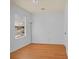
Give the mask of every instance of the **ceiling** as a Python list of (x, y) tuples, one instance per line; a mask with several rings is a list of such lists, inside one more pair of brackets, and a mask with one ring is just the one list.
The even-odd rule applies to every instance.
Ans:
[(34, 5), (32, 0), (13, 0), (13, 2), (22, 8), (23, 8), (28, 11), (34, 13), (47, 12), (63, 12), (65, 9), (66, 1), (68, 0), (39, 0), (39, 4), (35, 5), (35, 3)]

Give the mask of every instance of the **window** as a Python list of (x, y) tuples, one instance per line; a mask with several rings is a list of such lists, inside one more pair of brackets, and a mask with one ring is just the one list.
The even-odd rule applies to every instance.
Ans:
[(26, 36), (26, 17), (19, 16), (15, 16), (15, 38), (17, 39), (22, 38)]

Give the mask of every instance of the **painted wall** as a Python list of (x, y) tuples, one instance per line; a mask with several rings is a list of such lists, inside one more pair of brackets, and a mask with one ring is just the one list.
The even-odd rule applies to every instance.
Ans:
[(55, 12), (57, 13), (53, 12), (55, 13), (44, 13), (34, 14), (33, 17), (32, 30), (32, 43), (40, 43), (53, 44), (64, 44), (64, 12), (59, 12), (61, 13)]
[[(10, 16), (10, 32), (11, 30), (10, 35), (10, 40), (11, 38), (10, 42), (11, 40), (10, 45), (10, 49), (11, 47), (10, 51), (12, 52), (26, 45), (31, 43), (31, 34), (30, 25), (31, 27), (30, 22), (32, 21), (31, 17), (32, 19), (32, 14), (29, 12), (24, 10), (18, 6), (13, 4), (11, 4), (11, 8), (10, 13), (11, 13)], [(15, 39), (15, 30), (14, 32), (15, 28), (14, 26), (15, 20), (15, 14), (16, 14), (20, 16), (26, 16), (26, 36), (23, 38), (19, 39)]]
[(65, 36), (64, 34), (65, 40), (64, 45), (65, 45), (67, 53), (68, 53), (68, 5), (67, 7), (68, 4), (66, 2), (65, 13), (64, 11), (65, 16), (64, 19), (65, 17), (64, 28), (64, 32), (66, 32)]

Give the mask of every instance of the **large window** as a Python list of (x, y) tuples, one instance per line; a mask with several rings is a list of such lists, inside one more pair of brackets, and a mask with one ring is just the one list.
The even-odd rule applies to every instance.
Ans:
[(17, 39), (22, 38), (26, 36), (26, 17), (22, 16), (24, 17), (16, 15), (15, 16), (15, 38)]

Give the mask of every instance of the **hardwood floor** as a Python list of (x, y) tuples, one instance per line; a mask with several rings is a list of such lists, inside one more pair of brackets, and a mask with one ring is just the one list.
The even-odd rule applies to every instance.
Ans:
[(29, 45), (24, 47), (12, 53), (11, 54), (10, 59), (67, 59), (66, 53), (64, 45), (60, 45), (46, 44), (31, 44)]

